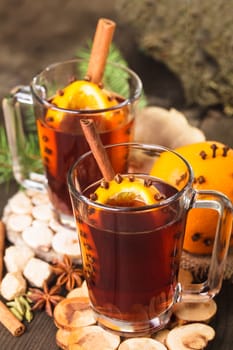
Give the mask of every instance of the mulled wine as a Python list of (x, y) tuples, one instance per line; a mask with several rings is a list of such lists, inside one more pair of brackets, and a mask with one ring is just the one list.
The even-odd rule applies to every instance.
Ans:
[[(57, 128), (51, 126), (51, 123), (47, 123), (45, 120), (39, 119), (37, 121), (37, 125), (41, 155), (44, 163), (48, 186), (48, 191), (52, 204), (58, 211), (68, 215), (72, 215), (72, 211), (70, 197), (68, 191), (66, 178), (68, 170), (77, 158), (89, 150), (89, 147), (83, 134), (80, 125), (80, 118), (84, 118), (86, 117), (81, 115), (79, 116), (67, 117), (61, 122)], [(118, 125), (108, 125), (104, 131), (100, 130), (100, 134), (103, 144), (110, 144), (130, 141), (132, 137), (133, 125), (133, 117), (129, 115), (129, 110), (125, 107), (123, 110), (124, 114), (121, 111), (121, 117), (123, 114), (125, 119)], [(98, 128), (99, 121), (104, 119), (104, 116), (97, 116), (93, 115), (93, 119), (96, 119)], [(124, 155), (122, 154), (117, 157), (124, 157)], [(103, 124), (100, 125), (103, 129)]]
[[(174, 302), (174, 295), (176, 291), (178, 270), (182, 247), (186, 216), (181, 201), (177, 199), (166, 205), (162, 204), (152, 208), (146, 209), (145, 204), (136, 200), (128, 203), (128, 208), (125, 208), (125, 203), (118, 202), (108, 203), (108, 210), (90, 205), (85, 215), (76, 203), (74, 211), (77, 223), (82, 251), (83, 265), (85, 276), (88, 286), (90, 298), (94, 309), (97, 314), (104, 315), (112, 319), (117, 319), (129, 322), (143, 322), (153, 319), (170, 308)], [(153, 184), (167, 199), (174, 195), (178, 192), (174, 187), (160, 180), (153, 180)], [(95, 189), (95, 184), (84, 191), (84, 195), (88, 197)]]

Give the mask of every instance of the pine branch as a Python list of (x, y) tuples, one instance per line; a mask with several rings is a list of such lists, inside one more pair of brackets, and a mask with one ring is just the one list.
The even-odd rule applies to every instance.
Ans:
[[(10, 151), (4, 127), (0, 125), (0, 184), (10, 181), (13, 177), (12, 164), (12, 160)], [(31, 170), (35, 172), (42, 172), (42, 164), (39, 151), (37, 136), (37, 134), (31, 131), (27, 136), (27, 138), (24, 151), (25, 151), (25, 155), (24, 166), (26, 167), (30, 167)]]
[(2, 125), (1, 127), (0, 125), (0, 184), (4, 183), (5, 182), (9, 182), (12, 178), (13, 175), (12, 170), (12, 165), (10, 153), (8, 144), (5, 132), (5, 130)]

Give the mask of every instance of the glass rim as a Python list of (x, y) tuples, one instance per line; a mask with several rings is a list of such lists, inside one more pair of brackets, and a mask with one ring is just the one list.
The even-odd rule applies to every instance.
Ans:
[(84, 62), (88, 60), (81, 58), (76, 58), (68, 60), (53, 63), (49, 65), (42, 70), (36, 75), (33, 78), (30, 85), (32, 93), (40, 104), (44, 105), (47, 109), (51, 109), (57, 111), (69, 114), (92, 114), (90, 115), (97, 114), (117, 110), (132, 104), (139, 98), (142, 92), (142, 82), (138, 74), (128, 67), (121, 64), (109, 61), (106, 62), (106, 65), (109, 65), (117, 67), (130, 74), (130, 76), (134, 79), (136, 83), (136, 87), (133, 93), (130, 93), (130, 97), (126, 98), (121, 102), (114, 106), (106, 108), (96, 109), (72, 109), (60, 108), (49, 102), (46, 98), (42, 98), (38, 95), (37, 90), (38, 87), (44, 88), (43, 85), (39, 84), (38, 83), (39, 78), (46, 72), (53, 70), (62, 65), (66, 65), (75, 63), (80, 61)]
[[(167, 205), (181, 197), (187, 189), (192, 187), (192, 185), (194, 178), (194, 173), (192, 168), (188, 161), (181, 155), (175, 151), (167, 147), (154, 144), (150, 144), (135, 142), (124, 142), (126, 143), (121, 143), (109, 145), (104, 145), (105, 149), (112, 148), (118, 146), (126, 146), (130, 147), (143, 149), (148, 150), (157, 150), (163, 152), (167, 151), (173, 154), (179, 158), (186, 166), (189, 174), (189, 178), (183, 188), (179, 190), (173, 195), (165, 199), (162, 199), (159, 203), (144, 205), (137, 207), (123, 207), (115, 206), (115, 207), (108, 205), (99, 203), (94, 201), (82, 194), (82, 192), (76, 189), (73, 180), (72, 175), (75, 169), (82, 160), (87, 157), (93, 154), (91, 150), (81, 155), (74, 163), (70, 168), (67, 174), (67, 180), (69, 191), (77, 198), (78, 198), (87, 205), (92, 207), (111, 212), (137, 212), (149, 210), (162, 207)], [(149, 176), (152, 178), (157, 178), (154, 176)]]

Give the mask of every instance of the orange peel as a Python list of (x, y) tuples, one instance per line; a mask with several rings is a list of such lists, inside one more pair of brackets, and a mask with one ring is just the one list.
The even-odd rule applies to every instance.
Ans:
[(106, 186), (99, 186), (95, 192), (96, 202), (103, 204), (121, 206), (128, 206), (151, 205), (159, 202), (160, 192), (153, 186), (147, 186), (142, 178), (133, 178), (133, 180), (129, 177), (121, 177), (120, 182), (115, 179), (108, 182)]
[[(224, 144), (216, 141), (205, 141), (203, 142), (195, 143), (177, 148), (175, 151), (184, 157), (189, 163), (193, 169), (194, 173), (194, 179), (193, 188), (200, 190), (213, 190), (222, 192), (233, 202), (233, 186), (232, 182), (233, 176), (233, 150)], [(208, 209), (196, 209), (190, 211), (188, 216), (184, 241), (184, 249), (191, 253), (209, 255), (212, 251), (215, 234), (218, 216), (215, 211)], [(175, 186), (176, 181), (182, 173), (180, 165), (170, 158), (167, 152), (165, 157), (162, 156), (158, 162), (152, 167), (151, 175), (160, 177), (164, 180)], [(174, 176), (174, 168), (177, 176)]]

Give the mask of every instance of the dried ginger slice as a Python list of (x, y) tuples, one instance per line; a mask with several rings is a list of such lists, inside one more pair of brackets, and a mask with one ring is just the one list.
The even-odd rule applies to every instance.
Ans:
[(175, 304), (173, 312), (176, 317), (177, 317), (179, 324), (181, 324), (193, 322), (203, 322), (208, 323), (213, 317), (216, 314), (217, 308), (216, 302), (212, 299), (211, 300), (204, 302), (183, 302)]
[(64, 350), (68, 349), (68, 339), (71, 332), (71, 331), (66, 330), (61, 328), (59, 328), (56, 333), (56, 343), (58, 347)]
[(118, 349), (119, 350), (167, 350), (167, 349), (163, 344), (158, 341), (151, 338), (141, 337), (143, 338), (131, 338), (123, 341), (120, 345)]
[(212, 340), (215, 336), (215, 332), (213, 328), (203, 323), (192, 323), (181, 326), (176, 327), (170, 331), (168, 335), (167, 334), (166, 345), (169, 350), (179, 350), (194, 349), (198, 350), (198, 349), (202, 350), (207, 346), (208, 342)]
[(86, 281), (84, 281), (81, 286), (81, 287), (74, 288), (74, 289), (69, 292), (66, 296), (66, 298), (82, 297), (86, 297), (90, 298), (89, 297)]
[(102, 350), (104, 349), (113, 350), (117, 349), (120, 343), (120, 337), (105, 330), (99, 326), (95, 325), (90, 326), (78, 328), (77, 330), (71, 332), (68, 342), (68, 349), (71, 350), (83, 349), (84, 350)]
[(93, 312), (90, 306), (89, 298), (83, 297), (78, 297), (74, 298), (68, 298), (64, 299), (55, 306), (54, 313), (54, 321), (57, 327), (65, 329), (71, 331), (77, 329), (78, 327), (82, 327), (94, 324), (96, 323)]

